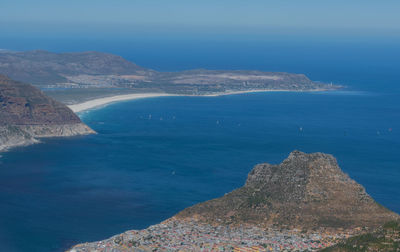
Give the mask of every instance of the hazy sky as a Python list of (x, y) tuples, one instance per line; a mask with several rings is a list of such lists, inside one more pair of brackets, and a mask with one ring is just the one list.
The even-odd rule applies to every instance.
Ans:
[(25, 29), (32, 32), (32, 28), (45, 32), (65, 30), (73, 31), (74, 29), (92, 31), (97, 29), (110, 32), (116, 29), (139, 29), (167, 27), (178, 30), (201, 30), (201, 29), (230, 31), (252, 29), (301, 29), (361, 31), (366, 33), (371, 32), (393, 32), (400, 31), (400, 0), (333, 0), (278, 0), (274, 1), (264, 0), (122, 0), (34, 0), (0, 0), (1, 13), (0, 18), (0, 28), (4, 30), (13, 30), (17, 31)]

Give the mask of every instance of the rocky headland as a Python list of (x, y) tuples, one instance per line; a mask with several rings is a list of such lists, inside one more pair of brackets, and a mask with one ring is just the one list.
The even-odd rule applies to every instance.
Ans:
[(143, 230), (131, 230), (103, 241), (77, 245), (69, 251), (79, 252), (88, 251), (282, 251), (313, 251), (339, 244), (349, 238), (379, 229), (384, 223), (399, 220), (399, 215), (376, 203), (366, 192), (364, 188), (353, 180), (340, 169), (334, 157), (328, 154), (318, 153), (308, 154), (294, 150), (280, 165), (259, 164), (250, 172), (245, 185), (219, 198), (195, 205), (184, 210), (166, 221)]
[(96, 133), (86, 125), (65, 105), (47, 96), (37, 88), (31, 85), (12, 80), (4, 75), (0, 75), (0, 151), (4, 151), (12, 147), (32, 144), (38, 142), (40, 138), (47, 137), (59, 137), (81, 135)]

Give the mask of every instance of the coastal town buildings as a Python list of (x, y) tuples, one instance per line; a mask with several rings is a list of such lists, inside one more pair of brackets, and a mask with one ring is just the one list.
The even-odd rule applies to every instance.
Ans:
[(256, 227), (244, 227), (214, 226), (206, 224), (200, 224), (195, 221), (183, 221), (171, 219), (165, 222), (155, 225), (143, 230), (132, 230), (99, 242), (85, 243), (74, 247), (70, 252), (85, 252), (89, 251), (108, 252), (143, 251), (201, 251), (205, 252), (218, 251), (253, 252), (258, 251), (316, 251), (322, 248), (328, 247), (333, 245), (353, 234), (345, 232), (341, 234), (335, 234), (324, 231), (307, 232), (299, 230), (284, 230), (264, 229)]

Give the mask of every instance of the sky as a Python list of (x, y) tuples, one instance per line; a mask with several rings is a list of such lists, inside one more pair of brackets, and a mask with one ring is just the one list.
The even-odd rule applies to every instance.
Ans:
[(122, 33), (136, 31), (154, 33), (165, 31), (171, 32), (194, 33), (251, 33), (280, 32), (293, 33), (300, 32), (358, 34), (384, 34), (389, 36), (400, 32), (400, 0), (387, 0), (383, 1), (371, 0), (278, 0), (274, 1), (266, 0), (137, 0), (70, 0), (66, 1), (56, 0), (0, 0), (0, 29), (7, 34), (16, 34), (21, 33), (28, 34), (47, 35), (64, 33), (86, 35)]

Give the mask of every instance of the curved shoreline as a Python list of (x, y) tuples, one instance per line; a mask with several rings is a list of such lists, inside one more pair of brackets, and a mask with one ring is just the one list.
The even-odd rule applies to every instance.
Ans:
[(68, 106), (73, 112), (77, 113), (96, 108), (105, 106), (116, 102), (125, 101), (144, 98), (163, 97), (168, 96), (185, 96), (208, 97), (212, 97), (228, 95), (243, 94), (247, 93), (268, 92), (309, 92), (328, 91), (324, 89), (316, 89), (314, 90), (257, 90), (239, 91), (235, 91), (218, 93), (202, 95), (189, 95), (179, 94), (157, 93), (138, 93), (122, 95), (119, 95), (95, 99), (80, 103), (69, 105)]
[(172, 94), (158, 93), (136, 93), (138, 94), (133, 94), (121, 95), (99, 98), (91, 100), (81, 103), (70, 105), (67, 106), (75, 113), (95, 108), (100, 107), (111, 104), (116, 102), (123, 101), (138, 99), (143, 98), (159, 97), (166, 96), (177, 96)]

